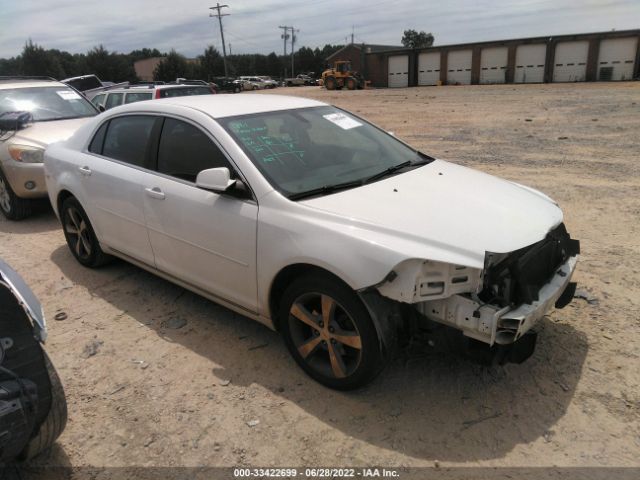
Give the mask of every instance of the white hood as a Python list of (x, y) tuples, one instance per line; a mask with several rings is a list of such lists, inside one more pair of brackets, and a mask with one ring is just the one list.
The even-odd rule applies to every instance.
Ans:
[(36, 122), (17, 132), (12, 139), (12, 143), (21, 144), (28, 144), (44, 148), (55, 142), (66, 140), (82, 125), (94, 117), (84, 117), (75, 119), (44, 121)]
[(550, 198), (538, 191), (467, 168), (441, 160), (436, 160), (428, 165), (361, 187), (303, 201), (303, 205), (347, 218), (370, 230), (393, 231), (399, 238), (409, 238), (439, 249), (449, 249), (471, 253), (478, 258), (484, 258), (485, 252), (507, 253), (532, 244), (543, 239), (548, 232), (563, 220), (562, 212)]

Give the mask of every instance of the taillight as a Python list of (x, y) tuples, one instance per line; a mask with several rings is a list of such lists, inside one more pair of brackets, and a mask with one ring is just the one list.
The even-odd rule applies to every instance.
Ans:
[(161, 97), (161, 91), (160, 89), (156, 89), (155, 96), (156, 99), (160, 99)]
[(217, 93), (215, 89), (213, 89), (215, 88), (211, 86), (209, 87), (212, 94), (216, 94)]

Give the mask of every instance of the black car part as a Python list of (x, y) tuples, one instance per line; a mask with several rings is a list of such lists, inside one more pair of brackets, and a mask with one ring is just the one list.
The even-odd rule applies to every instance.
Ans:
[(501, 306), (511, 306), (525, 304), (530, 304), (538, 299), (538, 293), (543, 286), (549, 282), (558, 269), (567, 259), (580, 253), (580, 244), (578, 240), (571, 239), (562, 223), (547, 234), (544, 239), (532, 245), (512, 252), (496, 263), (486, 268), (483, 291), (479, 295), (483, 301)]
[[(18, 457), (30, 440), (34, 427), (38, 402), (37, 387), (35, 383), (27, 379), (14, 376), (14, 380), (0, 382), (0, 463), (9, 462)], [(10, 371), (0, 367), (0, 373), (13, 376)]]

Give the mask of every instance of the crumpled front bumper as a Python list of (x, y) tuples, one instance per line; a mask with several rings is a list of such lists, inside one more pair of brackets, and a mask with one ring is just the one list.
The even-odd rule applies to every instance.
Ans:
[(528, 304), (524, 304), (514, 309), (501, 314), (496, 323), (496, 330), (494, 338), (495, 343), (504, 345), (512, 343), (517, 340), (525, 333), (533, 327), (556, 303), (568, 287), (576, 267), (577, 260), (577, 256), (572, 256), (564, 264), (560, 266), (550, 281), (540, 289), (538, 296), (538, 300)]
[(559, 308), (567, 304), (566, 298), (559, 301), (566, 290), (571, 293), (568, 289), (571, 283), (571, 278), (575, 270), (577, 261), (577, 255), (571, 257), (563, 264), (557, 268), (552, 278), (539, 291), (537, 300), (529, 304), (523, 304), (515, 308), (508, 306), (503, 308), (482, 302), (467, 295), (461, 294), (453, 295), (445, 299), (417, 303), (415, 305), (419, 312), (432, 321), (445, 324), (462, 331), (464, 335), (490, 345), (510, 345), (522, 338), (534, 325), (558, 303)]

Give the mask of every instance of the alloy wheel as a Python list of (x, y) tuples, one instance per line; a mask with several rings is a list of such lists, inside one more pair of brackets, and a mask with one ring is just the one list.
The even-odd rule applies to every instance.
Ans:
[(317, 293), (307, 293), (298, 297), (291, 305), (289, 319), (289, 328), (294, 345), (299, 355), (309, 367), (318, 373), (326, 377), (338, 379), (348, 377), (358, 368), (362, 355), (362, 340), (354, 321), (347, 311), (333, 298), (329, 295)]
[(86, 222), (80, 212), (75, 207), (70, 207), (66, 209), (64, 228), (69, 237), (71, 245), (77, 256), (83, 259), (86, 259), (90, 257), (92, 252), (91, 242)]

